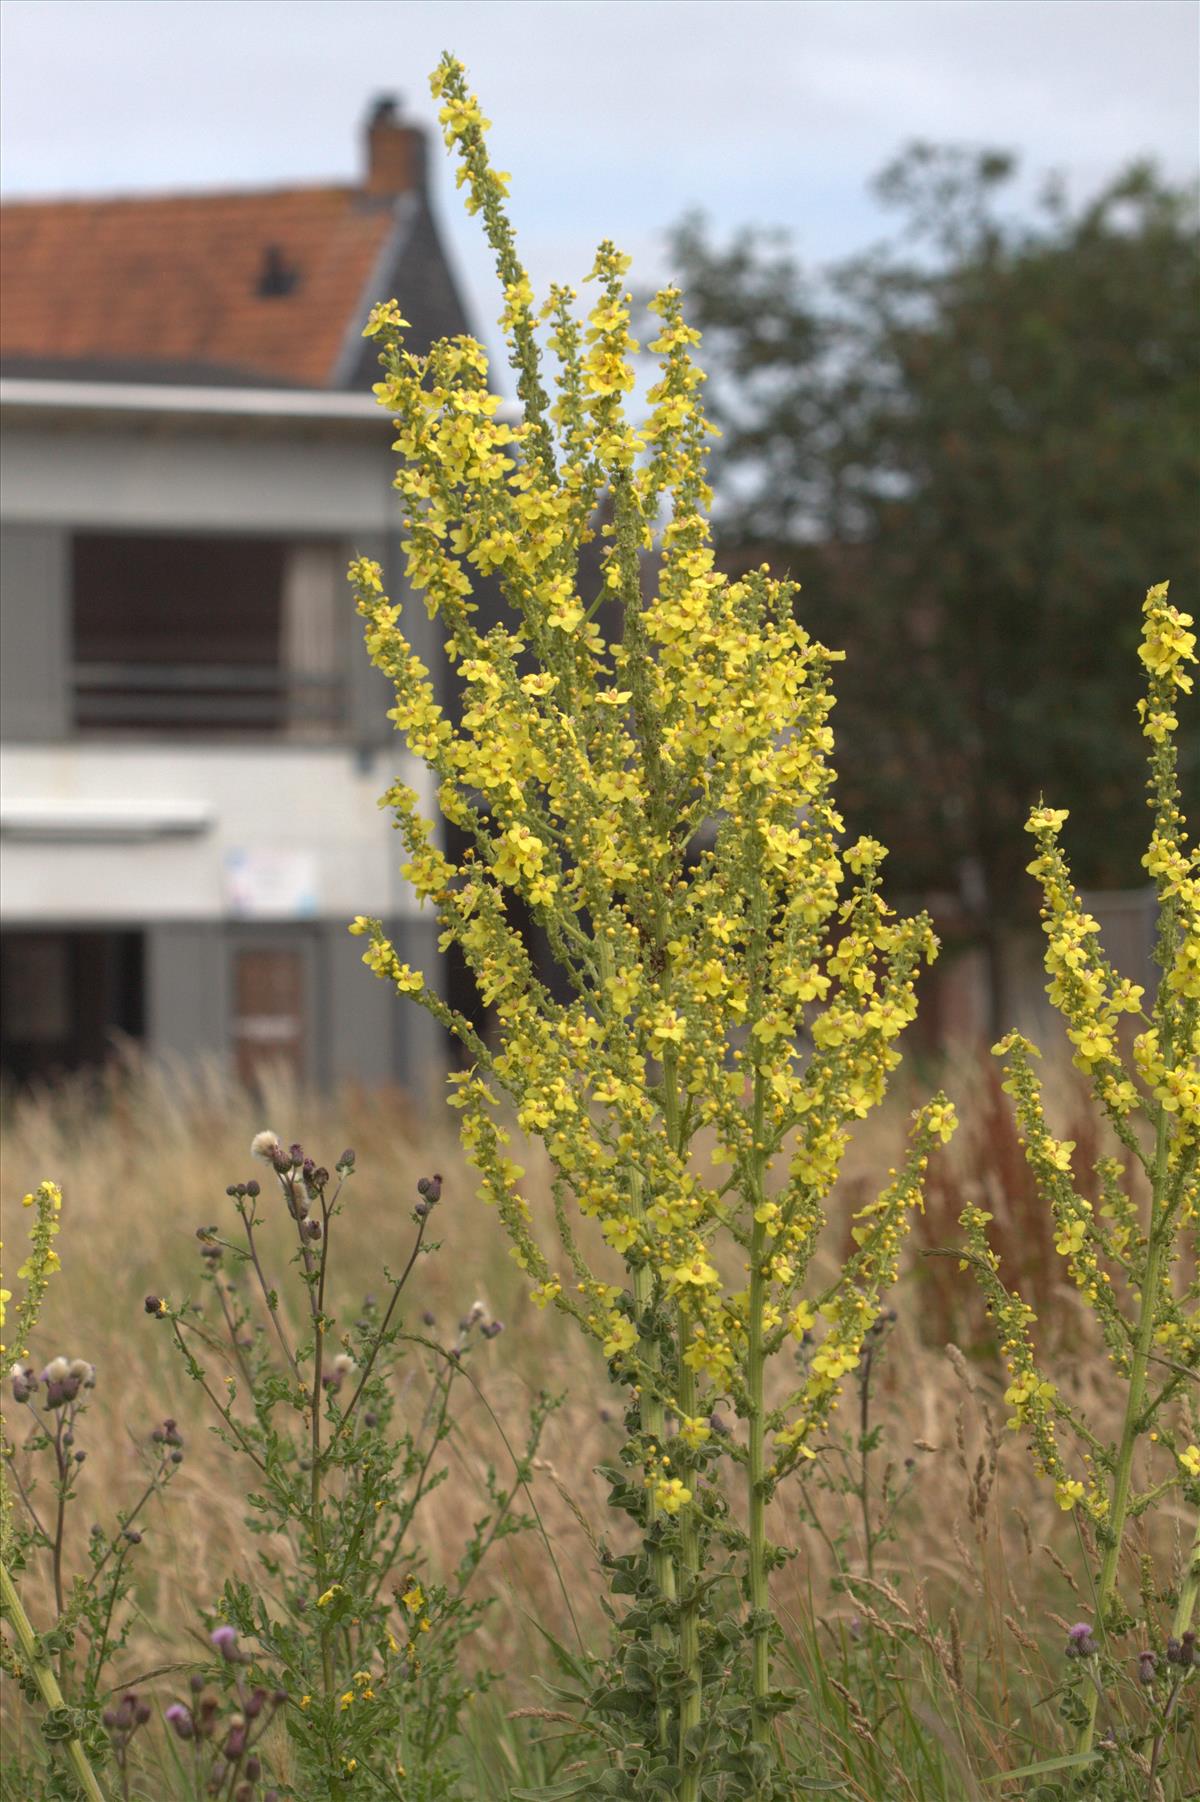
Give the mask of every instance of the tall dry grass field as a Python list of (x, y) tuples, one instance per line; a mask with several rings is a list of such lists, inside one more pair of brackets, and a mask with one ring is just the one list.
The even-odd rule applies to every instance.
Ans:
[[(339, 1229), (340, 1311), (345, 1315), (404, 1261), (417, 1179), (436, 1170), (445, 1178), (435, 1254), (423, 1260), (405, 1296), (407, 1325), (448, 1346), (477, 1297), (506, 1329), (474, 1352), (470, 1370), (486, 1403), (463, 1383), (453, 1477), (425, 1506), (419, 1528), (434, 1571), (451, 1563), (479, 1508), (483, 1467), (505, 1467), (537, 1391), (560, 1393), (531, 1490), (553, 1558), (534, 1534), (510, 1540), (484, 1581), (497, 1594), (477, 1650), (505, 1675), (504, 1709), (537, 1706), (547, 1629), (565, 1641), (603, 1642), (596, 1559), (607, 1533), (604, 1485), (593, 1471), (620, 1443), (613, 1398), (581, 1343), (533, 1305), (456, 1146), (454, 1117), (387, 1090), (347, 1090), (329, 1099), (299, 1093), (281, 1081), (255, 1100), (213, 1068), (188, 1069), (126, 1057), (101, 1077), (10, 1100), (5, 1121), (4, 1186), (11, 1240), (23, 1227), (12, 1202), (46, 1175), (64, 1190), (60, 1255), (33, 1357), (85, 1357), (97, 1370), (76, 1530), (133, 1498), (142, 1486), (147, 1432), (166, 1415), (175, 1416), (188, 1446), (182, 1474), (144, 1523), (153, 1554), (141, 1560), (140, 1619), (123, 1660), (121, 1682), (132, 1683), (197, 1649), (199, 1607), (210, 1606), (227, 1572), (255, 1581), (259, 1543), (244, 1531), (246, 1475), (210, 1431), (201, 1396), (142, 1307), (147, 1292), (179, 1299), (199, 1291), (198, 1227), (227, 1223), (226, 1185), (253, 1175), (249, 1140), (268, 1125), (330, 1163), (349, 1145), (359, 1164)], [(1024, 1173), (1011, 1118), (985, 1058), (963, 1053), (942, 1074), (964, 1117), (964, 1128), (932, 1174), (929, 1211), (913, 1237), (864, 1398), (862, 1381), (849, 1384), (831, 1437), (841, 1448), (808, 1483), (789, 1483), (772, 1503), (771, 1536), (796, 1554), (777, 1578), (781, 1615), (802, 1664), (825, 1640), (845, 1646), (866, 1631), (919, 1647), (960, 1693), (984, 1672), (997, 1768), (1018, 1752), (1005, 1738), (1005, 1695), (1015, 1732), (1024, 1731), (1023, 1684), (1047, 1683), (1066, 1623), (1088, 1599), (1072, 1591), (1077, 1516), (1063, 1516), (1013, 1437), (1002, 1432), (1004, 1379), (984, 1316), (954, 1256), (957, 1211), (972, 1197), (989, 1206), (1005, 1271), (1036, 1300), (1041, 1336), (1067, 1392), (1105, 1437), (1116, 1430), (1106, 1365), (1053, 1255), (1051, 1233)], [(908, 1113), (901, 1098), (856, 1138), (833, 1203), (825, 1250), (831, 1268), (844, 1251), (850, 1211), (899, 1156)], [(1063, 1131), (1071, 1124), (1084, 1160), (1097, 1151), (1066, 1063), (1050, 1088)], [(1182, 1555), (1170, 1506), (1158, 1515), (1160, 1540), (1145, 1547), (1164, 1579)], [(549, 1221), (549, 1182), (535, 1150), (522, 1148), (533, 1215)], [(415, 1418), (424, 1407), (424, 1364), (414, 1351), (401, 1407)], [(262, 1254), (282, 1272), (292, 1249), (283, 1218)], [(43, 1575), (28, 1586), (31, 1612), (46, 1604)], [(880, 1435), (867, 1461), (857, 1448), (866, 1424)], [(887, 1508), (894, 1529), (872, 1544)]]

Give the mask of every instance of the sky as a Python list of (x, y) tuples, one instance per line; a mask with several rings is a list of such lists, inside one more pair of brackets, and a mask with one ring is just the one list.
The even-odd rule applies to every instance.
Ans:
[[(360, 128), (372, 96), (397, 92), (410, 119), (436, 124), (426, 78), (445, 47), (461, 58), (491, 120), (495, 163), (512, 174), (513, 214), (536, 290), (584, 277), (602, 237), (633, 253), (639, 286), (668, 275), (663, 231), (690, 209), (703, 208), (720, 236), (747, 223), (786, 228), (805, 264), (819, 266), (879, 239), (890, 223), (869, 193), (870, 178), (912, 138), (1009, 148), (1020, 154), (1030, 197), (1046, 173), (1058, 171), (1075, 199), (1085, 198), (1135, 156), (1151, 155), (1176, 180), (1195, 177), (1200, 133), (1200, 4), (1192, 0), (59, 0), (0, 0), (0, 186), (6, 197), (352, 181), (361, 167)], [(440, 144), (433, 154), (435, 209), (478, 330), (489, 338), (498, 306), (477, 224), (462, 212)]]

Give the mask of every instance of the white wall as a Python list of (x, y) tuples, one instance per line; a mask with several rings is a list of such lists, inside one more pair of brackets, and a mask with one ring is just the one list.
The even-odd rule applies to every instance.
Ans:
[(83, 429), (63, 430), (6, 419), (0, 446), (0, 491), (5, 519), (29, 522), (69, 522), (74, 528), (200, 530), (325, 533), (348, 537), (395, 528), (401, 508), (391, 485), (395, 468), (390, 423), (382, 413), (377, 427), (306, 432), (295, 424), (269, 432), (264, 427), (175, 429), (166, 422), (122, 426), (93, 421)]
[[(358, 912), (394, 917), (416, 913), (415, 897), (398, 873), (405, 851), (388, 812), (377, 807), (378, 796), (398, 774), (431, 806), (429, 774), (402, 751), (399, 741), (362, 762), (343, 747), (283, 746), (5, 745), (0, 762), (0, 916), (6, 924), (197, 921), (231, 918), (225, 860), (229, 853), (248, 852), (286, 873), (296, 854), (311, 861), (316, 917), (348, 919)], [(139, 838), (137, 818), (142, 811), (160, 822), (176, 818), (177, 832)], [(285, 900), (281, 911), (252, 917), (300, 918)]]

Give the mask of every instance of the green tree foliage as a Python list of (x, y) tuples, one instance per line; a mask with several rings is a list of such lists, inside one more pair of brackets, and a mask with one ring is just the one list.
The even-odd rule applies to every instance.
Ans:
[[(899, 879), (922, 891), (958, 888), (980, 936), (993, 942), (1026, 901), (1020, 870), (1022, 817), (1046, 781), (1077, 817), (1077, 874), (1089, 886), (1133, 886), (1143, 881), (1134, 820), (1117, 802), (1135, 780), (1140, 747), (1133, 707), (1136, 617), (1128, 602), (1150, 573), (1187, 599), (1200, 575), (1195, 512), (1200, 470), (1200, 348), (1195, 327), (1200, 272), (1194, 199), (1137, 165), (1077, 210), (1051, 185), (1028, 220), (1005, 208), (1015, 165), (1003, 155), (914, 146), (882, 174), (877, 189), (905, 222), (899, 239), (838, 268), (821, 287), (806, 280), (785, 245), (750, 231), (722, 250), (693, 219), (672, 233), (673, 255), (714, 376), (713, 412), (726, 431), (715, 465), (725, 559), (770, 559), (804, 581), (803, 618), (816, 632), (850, 650), (838, 718), (843, 801), (855, 825), (888, 832)], [(1200, 770), (1200, 743), (1182, 748), (1185, 789)]]

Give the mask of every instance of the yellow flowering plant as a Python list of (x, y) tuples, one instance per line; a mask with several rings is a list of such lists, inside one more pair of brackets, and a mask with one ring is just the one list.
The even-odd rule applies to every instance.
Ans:
[[(1138, 1676), (1152, 1706), (1133, 1739), (1145, 1738), (1154, 1769), (1161, 1769), (1169, 1718), (1184, 1716), (1177, 1699), (1194, 1666), (1192, 1627), (1200, 1585), (1200, 1282), (1197, 1275), (1200, 1205), (1200, 851), (1189, 845), (1177, 776), (1175, 706), (1192, 689), (1196, 642), (1191, 617), (1172, 606), (1164, 583), (1146, 595), (1140, 656), (1149, 680), (1138, 709), (1149, 748), (1149, 803), (1154, 821), (1144, 862), (1158, 896), (1157, 993), (1152, 1002), (1105, 958), (1096, 921), (1081, 905), (1059, 840), (1067, 813), (1039, 804), (1027, 822), (1038, 852), (1028, 869), (1041, 885), (1048, 997), (1064, 1023), (1076, 1064), (1126, 1157), (1100, 1156), (1086, 1185), (1073, 1166), (1074, 1143), (1054, 1137), (1047, 1123), (1032, 1043), (1013, 1031), (994, 1050), (1003, 1059), (1026, 1160), (1055, 1225), (1055, 1246), (1071, 1282), (1089, 1307), (1125, 1396), (1118, 1441), (1103, 1442), (1038, 1365), (1029, 1306), (1005, 1286), (986, 1229), (991, 1215), (976, 1205), (962, 1213), (970, 1262), (983, 1287), (1009, 1369), (1009, 1427), (1028, 1435), (1036, 1465), (1053, 1484), (1059, 1506), (1082, 1516), (1098, 1551), (1092, 1581), (1094, 1628), (1076, 1628), (1073, 1643), (1080, 1658), (1103, 1657), (1114, 1674), (1121, 1640), (1140, 1625), (1146, 1637)], [(1164, 1629), (1141, 1580), (1141, 1618), (1122, 1592), (1122, 1578), (1133, 1576), (1136, 1529), (1165, 1498), (1182, 1511), (1189, 1543)], [(1092, 1762), (1101, 1685), (1091, 1670), (1078, 1693), (1069, 1694), (1080, 1761)], [(1135, 1181), (1149, 1192), (1148, 1208), (1139, 1206)], [(1137, 1028), (1121, 1039), (1124, 1016)]]
[[(462, 696), (456, 715), (405, 635), (377, 564), (360, 559), (350, 569), (371, 660), (395, 685), (394, 722), (435, 779), (438, 807), (464, 848), (451, 858), (413, 788), (397, 781), (384, 796), (408, 851), (403, 873), (463, 958), (497, 1024), (489, 1037), (398, 956), (378, 919), (357, 918), (368, 967), (431, 1012), (462, 1044), (469, 1064), (451, 1078), (465, 1146), (540, 1304), (557, 1308), (591, 1339), (628, 1396), (627, 1437), (611, 1496), (638, 1524), (639, 1552), (607, 1561), (613, 1592), (633, 1598), (621, 1622), (624, 1650), (593, 1692), (589, 1719), (618, 1754), (602, 1793), (696, 1798), (711, 1771), (736, 1794), (773, 1795), (773, 1718), (788, 1702), (772, 1685), (769, 1570), (783, 1555), (765, 1540), (765, 1506), (782, 1477), (820, 1452), (823, 1431), (891, 1282), (931, 1146), (953, 1131), (953, 1110), (941, 1096), (915, 1114), (906, 1160), (854, 1221), (854, 1252), (832, 1282), (814, 1284), (811, 1266), (851, 1128), (882, 1100), (935, 938), (927, 917), (897, 918), (880, 893), (884, 846), (865, 837), (849, 845), (832, 796), (830, 653), (794, 617), (794, 586), (759, 569), (734, 582), (713, 567), (697, 343), (672, 286), (656, 295), (658, 375), (640, 428), (626, 411), (635, 380), (626, 257), (602, 243), (590, 277), (597, 295), (584, 322), (565, 287), (537, 311), (485, 143), (486, 122), (457, 62), (447, 55), (431, 81), (470, 212), (481, 214), (504, 292), (503, 329), (520, 401), (519, 423), (504, 420), (481, 345), (462, 336), (413, 355), (398, 302), (377, 305), (367, 325), (385, 371), (375, 393), (395, 421), (409, 584), (439, 623)], [(544, 1144), (554, 1170), (554, 1223), (533, 1220), (508, 1140), (511, 1121)], [(481, 580), (499, 585), (507, 615), (484, 631), (476, 596)], [(554, 988), (532, 956), (523, 917), (542, 931), (560, 975)], [(745, 1490), (745, 1529), (728, 1510), (730, 1466)], [(787, 1380), (783, 1355), (808, 1340), (808, 1356)], [(721, 1612), (736, 1579), (744, 1605)], [(726, 1407), (745, 1431), (723, 1431)]]
[[(51, 1761), (49, 1770), (36, 1773), (56, 1784), (70, 1773), (75, 1792), (91, 1802), (105, 1802), (95, 1766), (102, 1764), (105, 1750), (95, 1708), (68, 1705), (66, 1655), (83, 1608), (73, 1595), (70, 1615), (65, 1605), (60, 1568), (56, 1556), (55, 1577), (58, 1619), (52, 1631), (39, 1633), (31, 1622), (20, 1593), (19, 1581), (38, 1538), (16, 1516), (7, 1415), (0, 1415), (0, 1614), (8, 1633), (0, 1638), (0, 1667), (33, 1706), (40, 1707), (42, 1732)], [(29, 1250), (15, 1274), (23, 1289), (15, 1293), (0, 1281), (0, 1330), (7, 1328), (9, 1303), (15, 1320), (15, 1340), (0, 1344), (0, 1357), (11, 1370), (15, 1400), (19, 1401), (34, 1388), (33, 1367), (25, 1363), (51, 1277), (62, 1266), (53, 1241), (59, 1234), (63, 1191), (48, 1178), (22, 1198), (29, 1215)], [(70, 1467), (62, 1455), (61, 1442), (58, 1469), (58, 1538), (60, 1546), (63, 1507), (70, 1494)], [(63, 1375), (78, 1393), (82, 1383), (63, 1358)], [(106, 1598), (108, 1615), (112, 1614), (112, 1600)]]

